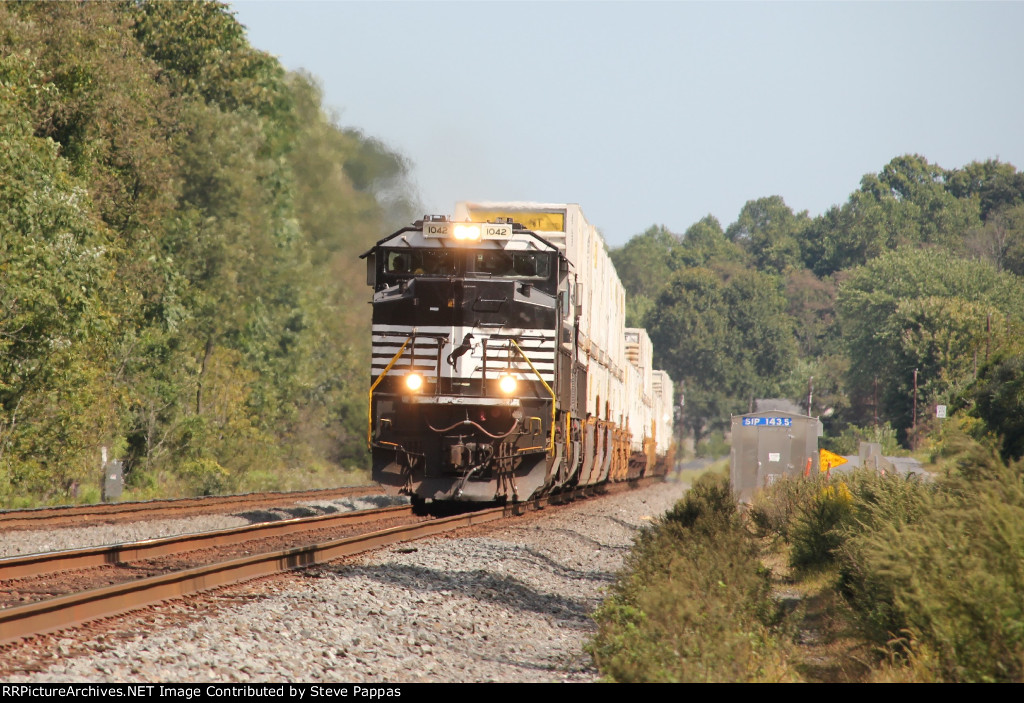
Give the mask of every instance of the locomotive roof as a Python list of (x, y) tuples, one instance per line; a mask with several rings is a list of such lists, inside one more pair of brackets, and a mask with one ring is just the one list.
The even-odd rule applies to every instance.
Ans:
[(512, 222), (513, 232), (511, 239), (481, 239), (470, 242), (464, 241), (456, 241), (442, 237), (426, 236), (423, 232), (424, 225), (433, 222), (461, 224), (450, 220), (434, 220), (425, 218), (417, 221), (380, 240), (372, 247), (359, 256), (364, 259), (381, 246), (416, 248), (441, 248), (450, 249), (463, 248), (517, 250), (532, 250), (541, 251), (547, 248), (557, 253), (560, 257), (565, 258), (559, 247), (533, 231)]

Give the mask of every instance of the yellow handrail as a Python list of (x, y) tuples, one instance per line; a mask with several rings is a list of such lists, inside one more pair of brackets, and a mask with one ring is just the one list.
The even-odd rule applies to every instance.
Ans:
[(556, 420), (556, 412), (557, 398), (555, 393), (547, 383), (529, 358), (513, 338), (509, 340), (523, 357), (527, 363), (541, 382), (543, 386), (552, 397), (552, 408), (551, 413), (552, 417), (551, 428), (551, 434), (549, 446), (549, 454), (554, 455)]
[(402, 355), (408, 343), (414, 339), (410, 335), (399, 350), (386, 367), (373, 383), (369, 391), (368, 420), (368, 433), (367, 435), (368, 449), (372, 447), (373, 422), (372, 403), (373, 394), (375, 389)]

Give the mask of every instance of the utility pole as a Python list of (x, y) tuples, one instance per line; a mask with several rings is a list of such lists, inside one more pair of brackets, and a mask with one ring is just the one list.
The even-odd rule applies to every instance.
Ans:
[(873, 408), (874, 416), (874, 426), (876, 429), (878, 425), (877, 398), (878, 382), (878, 378), (876, 375), (874, 378)]
[(807, 403), (807, 415), (811, 417), (811, 412), (813, 392), (813, 376), (810, 376), (809, 381), (809, 387)]
[(991, 312), (987, 316), (987, 328), (986, 347), (985, 362), (987, 365), (989, 358), (990, 347), (991, 341)]
[(916, 450), (916, 429), (917, 407), (918, 383), (918, 369), (915, 367), (913, 374), (913, 410), (912, 433), (911, 445), (913, 450)]

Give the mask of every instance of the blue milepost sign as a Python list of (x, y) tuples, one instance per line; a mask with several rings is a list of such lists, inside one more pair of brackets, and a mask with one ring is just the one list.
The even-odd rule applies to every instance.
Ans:
[(742, 426), (763, 426), (786, 427), (792, 427), (792, 418), (784, 417), (744, 417), (742, 420)]

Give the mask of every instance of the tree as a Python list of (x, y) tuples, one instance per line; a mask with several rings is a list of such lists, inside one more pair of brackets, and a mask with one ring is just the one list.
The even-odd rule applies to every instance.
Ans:
[(753, 397), (769, 397), (777, 393), (794, 360), (795, 350), (792, 322), (785, 312), (786, 303), (775, 279), (730, 263), (721, 263), (712, 268), (683, 269), (676, 273), (644, 321), (655, 349), (655, 364), (667, 370), (672, 378), (682, 381), (686, 395), (686, 424), (697, 441), (710, 429), (727, 427), (730, 413), (747, 410)]
[(671, 232), (663, 225), (653, 225), (642, 233), (631, 238), (624, 246), (610, 251), (610, 255), (628, 296), (644, 296), (649, 298), (658, 294), (664, 286), (673, 270), (672, 261), (673, 252), (680, 246), (679, 237)]
[(653, 225), (644, 232), (631, 238), (625, 246), (609, 251), (610, 256), (625, 290), (627, 303), (626, 326), (640, 326), (653, 301), (665, 287), (674, 269), (673, 254), (680, 247), (679, 237), (671, 232), (663, 225)]
[(979, 213), (982, 221), (987, 223), (992, 215), (1008, 208), (1024, 205), (1024, 173), (1018, 172), (1014, 166), (994, 160), (987, 160), (983, 162), (974, 161), (961, 169), (954, 169), (947, 174), (947, 186), (950, 193), (960, 199), (978, 198), (980, 208)]
[(999, 435), (1001, 446), (1000, 453), (1005, 461), (1017, 460), (1024, 457), (1024, 355), (1019, 346), (997, 355), (980, 369), (977, 380), (965, 395), (965, 399), (972, 404), (971, 413), (985, 422), (987, 428)]
[[(947, 187), (949, 173), (937, 165), (931, 164), (921, 155), (905, 155), (891, 160), (877, 177), (881, 185), (888, 188), (888, 196), (907, 208), (911, 217), (916, 219), (917, 238), (920, 243), (943, 246), (954, 251), (962, 251), (963, 236), (966, 231), (979, 223), (980, 216), (977, 203), (969, 199), (958, 199)], [(878, 194), (879, 200), (885, 200), (884, 196)]]
[(741, 263), (747, 260), (746, 254), (741, 247), (727, 238), (719, 222), (714, 216), (708, 215), (689, 227), (684, 234), (679, 247), (673, 251), (673, 271), (688, 267), (699, 267), (706, 266), (714, 262), (730, 262)]
[(796, 214), (787, 206), (780, 195), (748, 201), (743, 207), (737, 220), (726, 231), (726, 238), (744, 248), (751, 256), (755, 266), (763, 272), (782, 273), (788, 268), (802, 266), (801, 243), (804, 231), (810, 222), (806, 211)]
[(787, 311), (795, 322), (795, 333), (801, 357), (814, 357), (835, 351), (838, 340), (838, 331), (835, 324), (835, 303), (837, 286), (834, 278), (820, 279), (807, 269), (789, 269), (784, 279), (785, 295), (788, 302)]
[(886, 253), (853, 271), (840, 287), (837, 304), (844, 347), (850, 359), (848, 381), (851, 398), (859, 406), (862, 420), (867, 416), (868, 399), (873, 397), (876, 378), (879, 382), (881, 418), (904, 430), (911, 425), (914, 368), (918, 370), (919, 404), (952, 397), (967, 384), (973, 371), (976, 353), (983, 353), (989, 341), (988, 320), (992, 319), (996, 342), (1005, 338), (1007, 328), (1017, 324), (1024, 310), (1024, 285), (1012, 275), (999, 273), (986, 263), (963, 260), (943, 251), (906, 248)]
[(983, 225), (973, 229), (967, 234), (966, 245), (968, 252), (978, 258), (990, 262), (998, 271), (1007, 270), (1019, 275), (1024, 275), (1024, 203), (991, 212)]
[(179, 491), (238, 488), (251, 469), (362, 463), (369, 325), (366, 305), (357, 305), (363, 270), (356, 257), (411, 210), (405, 158), (356, 129), (340, 127), (323, 108), (319, 90), (308, 77), (288, 75), (276, 59), (247, 45), (243, 29), (223, 3), (7, 3), (0, 6), (0, 280), (0, 466), (23, 495), (65, 494), (70, 480), (95, 465), (101, 443), (129, 462), (129, 481)]
[(939, 246), (954, 252), (964, 252), (964, 235), (980, 224), (978, 201), (971, 198), (959, 198), (946, 187), (949, 173), (918, 155), (896, 157), (877, 174), (867, 174), (862, 178), (860, 188), (852, 194), (844, 205), (831, 207), (808, 228), (805, 264), (821, 277), (863, 264), (885, 251), (910, 246)]
[(116, 243), (95, 213), (89, 195), (61, 157), (56, 142), (33, 134), (32, 125), (41, 105), (53, 90), (33, 60), (21, 54), (0, 55), (0, 89), (5, 97), (0, 102), (0, 476), (5, 477), (0, 499), (30, 493), (53, 493), (68, 489), (74, 480), (83, 478), (92, 460), (88, 447), (109, 428), (116, 398), (105, 397), (104, 363), (112, 320), (106, 301), (114, 281), (111, 266), (117, 259)]

